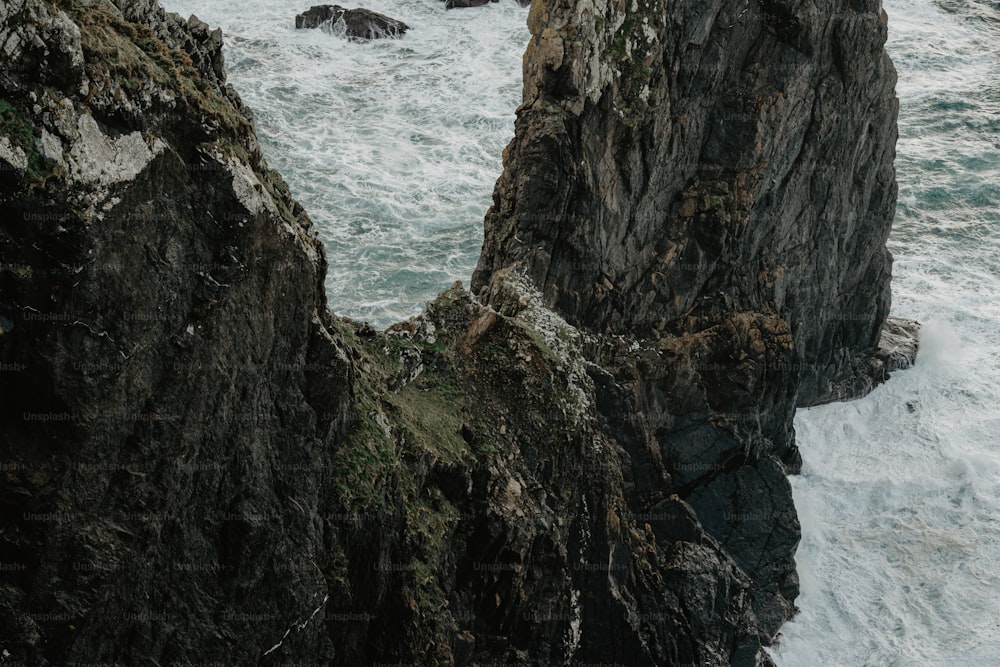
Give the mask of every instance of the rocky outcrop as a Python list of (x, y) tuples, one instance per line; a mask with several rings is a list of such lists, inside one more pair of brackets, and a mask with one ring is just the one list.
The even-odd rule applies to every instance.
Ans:
[(776, 313), (794, 332), (799, 401), (810, 405), (837, 397), (831, 385), (860, 356), (873, 354), (889, 308), (890, 255), (884, 247), (894, 209), (895, 73), (883, 47), (887, 22), (879, 2), (836, 2), (692, 3), (665, 8), (655, 1), (639, 3), (637, 11), (622, 12), (612, 3), (585, 9), (570, 0), (536, 3), (529, 20), (533, 36), (525, 62), (525, 98), (518, 115), (518, 130), (487, 221), (486, 245), (472, 287), (481, 292), (497, 267), (522, 267), (539, 284), (548, 301), (573, 321), (596, 331), (662, 337), (699, 329), (739, 309)]
[[(329, 469), (332, 442), (346, 433), (354, 418), (352, 366), (328, 315), (322, 288), (326, 263), (307, 216), (261, 157), (249, 118), (222, 74), (221, 36), (200, 23), (127, 2), (83, 6), (24, 0), (3, 5), (3, 134), (28, 159), (5, 170), (0, 199), (0, 311), (11, 324), (0, 337), (2, 461), (0, 561), (12, 566), (1, 573), (0, 636), (5, 658), (21, 664), (212, 662), (251, 664), (297, 620), (304, 621), (328, 594), (319, 563), (330, 535), (315, 510), (329, 491), (319, 471)], [(296, 633), (323, 647), (324, 627), (316, 622)]]
[(389, 17), (363, 8), (347, 9), (337, 5), (320, 5), (311, 8), (305, 12), (296, 16), (295, 22), (298, 29), (307, 29), (322, 28), (334, 33), (354, 39), (366, 40), (402, 36), (410, 28), (405, 23)]
[[(799, 467), (792, 422), (795, 407), (860, 396), (899, 364), (879, 349), (890, 304), (891, 257), (885, 247), (895, 206), (894, 152), (896, 136), (895, 72), (884, 50), (887, 20), (879, 2), (658, 2), (582, 4), (573, 0), (537, 0), (528, 19), (532, 37), (524, 62), (524, 99), (487, 220), (483, 252), (471, 286), (486, 304), (495, 304), (506, 273), (523, 273), (543, 293), (544, 303), (601, 340), (587, 355), (604, 370), (598, 405), (628, 464), (627, 502), (632, 509), (652, 507), (664, 493), (675, 493), (691, 505), (703, 526), (753, 581), (756, 622), (765, 643), (792, 612), (797, 586), (793, 557), (799, 534), (786, 475)], [(617, 336), (632, 340), (632, 349), (607, 350)]]
[(791, 424), (795, 405), (850, 395), (913, 356), (908, 325), (884, 329), (889, 266), (883, 243), (893, 196), (891, 67), (881, 50), (885, 19), (875, 3), (765, 3), (768, 15), (720, 9), (722, 3), (635, 6), (535, 2), (517, 135), (507, 153), (472, 294), (455, 285), (421, 315), (381, 333), (328, 312), (323, 289), (326, 259), (307, 216), (260, 154), (250, 115), (225, 81), (220, 32), (164, 12), (151, 0), (92, 3), (17, 0), (1, 7), (0, 262), (0, 655), (19, 664), (485, 664), (767, 665), (763, 649), (792, 611), (797, 585), (792, 556), (800, 533), (786, 476), (798, 463)]

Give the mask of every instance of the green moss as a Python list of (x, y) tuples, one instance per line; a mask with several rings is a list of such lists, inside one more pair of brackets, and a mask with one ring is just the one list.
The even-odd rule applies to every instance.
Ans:
[(33, 142), (33, 136), (31, 124), (25, 119), (21, 111), (7, 100), (0, 99), (0, 134), (9, 138), (12, 143), (26, 150)]
[[(418, 343), (404, 336), (387, 334), (366, 337), (346, 322), (335, 322), (360, 369), (356, 383), (359, 419), (346, 440), (338, 446), (332, 483), (337, 502), (349, 511), (371, 512), (401, 506), (405, 514), (404, 544), (395, 557), (406, 591), (420, 619), (421, 633), (429, 639), (419, 662), (426, 665), (448, 664), (447, 633), (452, 626), (447, 598), (440, 580), (441, 560), (448, 552), (461, 521), (461, 512), (438, 488), (427, 483), (428, 466), (441, 463), (461, 465), (474, 457), (461, 433), (467, 405), (443, 343)], [(396, 393), (390, 388), (400, 369), (399, 355), (413, 348), (424, 352), (425, 371)], [(331, 562), (327, 575), (333, 590), (348, 590), (344, 562)], [(377, 421), (378, 414), (385, 415), (393, 429), (391, 438)]]
[(397, 394), (386, 399), (396, 408), (396, 416), (404, 427), (408, 448), (416, 453), (428, 453), (449, 463), (458, 463), (468, 456), (468, 446), (461, 435), (463, 420), (463, 393), (450, 379), (439, 377), (422, 377), (406, 386)]
[(347, 343), (352, 345), (366, 371), (358, 374), (356, 385), (356, 403), (358, 419), (343, 441), (337, 445), (330, 482), (337, 497), (345, 509), (371, 509), (385, 506), (385, 498), (381, 488), (391, 477), (399, 462), (394, 441), (377, 420), (381, 410), (381, 397), (388, 373), (383, 359), (354, 340), (353, 329), (345, 323), (341, 329)]
[(47, 177), (53, 173), (56, 165), (43, 156), (36, 147), (33, 126), (24, 110), (7, 100), (0, 99), (0, 135), (7, 137), (13, 145), (19, 147), (27, 156), (28, 164), (26, 173), (29, 183), (33, 185), (44, 183)]
[(499, 449), (495, 442), (491, 440), (481, 442), (477, 445), (475, 450), (477, 454), (481, 456), (495, 453), (499, 451)]
[(346, 591), (350, 589), (349, 564), (346, 555), (341, 547), (337, 546), (331, 553), (329, 563), (324, 573), (332, 588)]
[(512, 361), (514, 357), (510, 351), (506, 346), (502, 346), (495, 343), (489, 343), (485, 349), (486, 355), (490, 358), (496, 360), (502, 360), (508, 362)]
[[(402, 463), (403, 456), (418, 458), (429, 454), (434, 459), (456, 463), (471, 456), (461, 433), (464, 416), (463, 392), (452, 375), (445, 371), (428, 370), (396, 393), (388, 389), (401, 369), (400, 356), (406, 349), (423, 349), (443, 352), (442, 344), (418, 344), (403, 336), (382, 335), (366, 340), (360, 340), (347, 324), (341, 327), (345, 342), (354, 348), (362, 369), (356, 384), (359, 419), (343, 443), (339, 446), (335, 459), (336, 478), (332, 482), (347, 507), (383, 503), (381, 489), (394, 475), (405, 490), (416, 493), (416, 482), (407, 475), (408, 468)], [(389, 421), (402, 437), (405, 452), (398, 450), (396, 433), (389, 435), (378, 421), (380, 413)]]
[(540, 333), (534, 328), (526, 323), (516, 319), (510, 319), (509, 323), (523, 332), (537, 350), (541, 353), (542, 357), (550, 363), (557, 366), (562, 363), (560, 358), (549, 346)]
[(455, 285), (439, 293), (438, 297), (432, 302), (432, 306), (437, 310), (442, 311), (451, 309), (458, 305), (465, 305), (471, 302), (469, 293), (456, 283)]
[(637, 26), (641, 25), (641, 14), (635, 14), (631, 12), (625, 12), (625, 17), (621, 25), (614, 35), (612, 43), (607, 50), (607, 54), (617, 59), (626, 59), (630, 58), (627, 48), (627, 44), (630, 38), (633, 38), (636, 31)]
[(625, 11), (623, 21), (613, 36), (606, 53), (612, 66), (616, 68), (620, 74), (619, 85), (619, 108), (629, 116), (646, 104), (643, 91), (650, 82), (652, 74), (649, 65), (652, 57), (646, 35), (646, 29), (659, 30), (664, 13), (662, 3), (658, 0), (637, 0), (637, 11)]
[(411, 564), (413, 576), (414, 598), (423, 623), (443, 629), (448, 626), (448, 603), (437, 573), (441, 570), (440, 561), (443, 555), (447, 553), (460, 518), (458, 510), (444, 498), (439, 489), (430, 488), (422, 499), (407, 504), (406, 540), (414, 555)]
[[(438, 582), (436, 573), (437, 567), (420, 560), (414, 560), (413, 565), (413, 577), (415, 586), (414, 597), (424, 626), (431, 624), (441, 626), (448, 607), (443, 590)], [(428, 659), (430, 655), (423, 658)]]
[(446, 500), (439, 489), (430, 488), (424, 496), (407, 506), (407, 526), (412, 543), (420, 559), (430, 563), (443, 553), (447, 545), (447, 539), (458, 522), (459, 514), (456, 508)]
[(377, 411), (369, 397), (363, 397), (359, 402), (359, 418), (348, 435), (339, 445), (333, 459), (333, 472), (331, 482), (335, 494), (344, 508), (371, 510), (385, 506), (385, 496), (381, 491), (399, 465), (395, 444), (375, 418)]

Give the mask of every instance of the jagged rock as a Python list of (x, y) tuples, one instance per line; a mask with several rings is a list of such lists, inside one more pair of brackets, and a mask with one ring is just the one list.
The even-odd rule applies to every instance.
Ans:
[[(196, 23), (130, 2), (85, 4), (27, 0), (17, 4), (25, 23), (4, 23), (4, 75), (5, 131), (29, 160), (14, 165), (20, 177), (0, 184), (0, 315), (15, 325), (0, 337), (0, 357), (25, 369), (0, 381), (0, 459), (16, 464), (0, 481), (0, 554), (21, 569), (1, 574), (0, 645), (5, 658), (24, 665), (65, 664), (81, 661), (255, 663), (295, 620), (305, 619), (327, 592), (313, 564), (331, 536), (317, 506), (333, 450), (325, 442), (341, 437), (355, 420), (352, 370), (340, 334), (325, 311), (323, 247), (310, 235), (310, 221), (260, 156), (251, 124), (218, 70), (221, 40)], [(295, 634), (322, 654), (329, 642), (315, 622)], [(173, 82), (152, 64), (151, 53), (176, 63)], [(35, 34), (35, 41), (19, 42), (10, 35)]]
[(525, 62), (525, 99), (488, 220), (483, 254), (472, 287), (480, 292), (498, 267), (520, 267), (536, 280), (550, 302), (572, 321), (597, 331), (663, 336), (700, 328), (734, 310), (771, 308), (795, 330), (798, 394), (802, 405), (833, 399), (826, 381), (875, 351), (889, 307), (891, 258), (884, 246), (895, 207), (894, 149), (896, 136), (895, 72), (884, 50), (887, 27), (880, 3), (853, 3), (846, 9), (832, 0), (809, 6), (784, 1), (763, 3), (685, 2), (665, 10), (661, 2), (645, 0), (627, 12), (605, 2), (580, 15), (575, 0), (537, 3), (528, 20), (533, 35)]
[(402, 36), (410, 28), (405, 23), (389, 17), (363, 8), (349, 9), (336, 5), (320, 5), (311, 8), (305, 12), (296, 16), (296, 28), (302, 29), (321, 28), (327, 29), (336, 34), (363, 40)]
[(887, 372), (910, 368), (915, 363), (919, 346), (920, 323), (909, 319), (889, 316), (882, 330), (879, 344), (878, 357), (883, 360)]
[(882, 248), (892, 201), (893, 76), (883, 51), (884, 17), (875, 3), (764, 3), (765, 13), (720, 2), (625, 5), (536, 0), (529, 17), (533, 35), (525, 63), (525, 99), (489, 220), (473, 295), (456, 284), (420, 315), (385, 332), (329, 314), (324, 295), (325, 255), (307, 216), (260, 154), (251, 115), (225, 80), (219, 31), (164, 11), (152, 0), (76, 3), (18, 0), (3, 7), (4, 95), (0, 190), (0, 471), (0, 653), (20, 664), (486, 664), (767, 665), (765, 645), (793, 610), (798, 525), (786, 476), (800, 465), (791, 427), (795, 404), (855, 393), (860, 380), (912, 358), (911, 325), (884, 327), (889, 259)]
[(397, 392), (408, 384), (414, 381), (424, 370), (422, 356), (419, 351), (411, 348), (401, 351), (400, 356), (401, 369), (390, 385), (390, 389)]
[(4, 73), (16, 83), (22, 73), (35, 77), (40, 81), (72, 88), (79, 84), (83, 71), (83, 54), (81, 48), (79, 27), (62, 10), (52, 4), (30, 0), (11, 0), (0, 5), (0, 51), (7, 62)]
[(28, 167), (28, 157), (22, 148), (12, 144), (7, 137), (0, 137), (0, 160), (4, 160), (4, 171), (25, 171)]

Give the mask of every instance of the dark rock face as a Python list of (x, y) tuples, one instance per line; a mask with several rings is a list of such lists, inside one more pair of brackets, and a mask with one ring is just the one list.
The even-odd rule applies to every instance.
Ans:
[[(815, 3), (641, 2), (630, 7), (600, 2), (584, 10), (574, 0), (535, 0), (528, 20), (533, 36), (526, 55), (524, 100), (486, 224), (486, 238), (472, 288), (487, 304), (496, 304), (498, 276), (522, 272), (543, 292), (545, 303), (602, 341), (587, 356), (603, 369), (598, 406), (635, 478), (626, 485), (629, 508), (654, 507), (664, 493), (674, 493), (692, 506), (702, 526), (753, 581), (755, 623), (765, 643), (792, 612), (797, 583), (793, 560), (799, 530), (785, 474), (799, 467), (792, 426), (794, 407), (860, 396), (897, 366), (879, 347), (889, 308), (891, 258), (885, 247), (895, 206), (894, 150), (896, 137), (895, 73), (884, 48), (887, 21), (879, 2), (844, 3), (827, 0)], [(639, 353), (607, 355), (610, 335), (631, 338)]]
[(350, 38), (366, 40), (402, 36), (410, 28), (405, 23), (381, 14), (363, 8), (347, 9), (337, 5), (322, 5), (313, 7), (303, 13), (296, 16), (296, 28), (300, 29), (327, 28), (336, 34), (342, 34)]
[(661, 2), (643, 2), (636, 13), (603, 3), (579, 17), (573, 0), (537, 2), (529, 20), (533, 37), (525, 63), (525, 100), (487, 224), (486, 243), (472, 287), (480, 292), (498, 267), (517, 267), (527, 271), (553, 305), (574, 322), (600, 332), (669, 336), (702, 329), (739, 310), (774, 313), (787, 321), (794, 335), (799, 402), (810, 405), (839, 397), (832, 387), (859, 357), (873, 354), (889, 307), (891, 258), (885, 248), (896, 197), (893, 163), (896, 129), (895, 72), (884, 50), (887, 20), (878, 2), (761, 3), (691, 2), (665, 8)]
[[(26, 0), (6, 9), (39, 18), (26, 22), (4, 20), (0, 42), (16, 46), (1, 75), (8, 127), (28, 160), (0, 192), (1, 310), (12, 323), (0, 337), (0, 357), (5, 365), (0, 411), (4, 470), (0, 492), (0, 561), (17, 564), (1, 575), (0, 644), (21, 664), (218, 662), (255, 665), (264, 642), (277, 643), (293, 620), (304, 620), (328, 593), (317, 567), (334, 536), (316, 508), (327, 492), (321, 471), (330, 469), (331, 444), (345, 433), (354, 419), (352, 367), (327, 313), (322, 286), (326, 262), (305, 214), (277, 175), (267, 169), (238, 98), (223, 82), (220, 34), (156, 9), (139, 14), (134, 3), (67, 10), (39, 0)], [(310, 624), (296, 634), (321, 649), (330, 643), (321, 623)], [(23, 38), (33, 32), (44, 40), (41, 46)]]
[[(411, 664), (428, 665), (617, 663), (631, 665), (765, 665), (765, 645), (792, 611), (797, 585), (792, 556), (800, 534), (786, 475), (799, 465), (791, 425), (795, 405), (854, 394), (913, 358), (912, 322), (882, 323), (888, 295), (883, 213), (891, 211), (893, 115), (891, 69), (880, 47), (885, 25), (876, 3), (766, 4), (768, 16), (719, 12), (719, 2), (664, 10), (651, 3), (625, 15), (610, 5), (534, 4), (521, 117), (490, 216), (474, 295), (456, 285), (415, 318), (382, 332), (329, 314), (322, 289), (326, 260), (308, 217), (260, 155), (249, 112), (225, 81), (220, 32), (164, 12), (151, 0), (90, 5), (20, 0), (0, 6), (2, 62), (0, 118), (0, 608), (0, 653), (21, 664)], [(855, 103), (870, 111), (860, 127)]]

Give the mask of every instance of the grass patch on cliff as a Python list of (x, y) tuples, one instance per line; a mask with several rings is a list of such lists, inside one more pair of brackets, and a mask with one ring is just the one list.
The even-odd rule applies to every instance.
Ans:
[[(357, 384), (359, 420), (335, 454), (333, 492), (348, 511), (372, 512), (401, 506), (405, 514), (404, 541), (397, 555), (405, 593), (420, 619), (423, 635), (432, 639), (421, 655), (422, 664), (445, 664), (448, 652), (441, 653), (441, 660), (434, 658), (447, 641), (447, 632), (452, 625), (446, 593), (439, 577), (462, 514), (430, 478), (431, 470), (438, 465), (461, 467), (473, 459), (462, 432), (467, 404), (443, 342), (420, 342), (401, 335), (365, 333), (349, 325), (341, 324), (344, 341), (350, 346), (359, 371)], [(402, 356), (412, 359), (414, 349), (420, 353), (424, 370), (412, 381), (395, 391), (402, 370), (412, 368), (401, 361)], [(344, 588), (344, 566), (330, 568), (330, 582)]]
[(450, 463), (459, 463), (468, 452), (468, 446), (460, 434), (463, 422), (462, 392), (456, 385), (441, 378), (419, 378), (395, 395), (388, 397), (387, 401), (396, 408), (399, 423), (403, 424), (408, 443), (416, 451), (428, 452)]
[(189, 55), (181, 49), (173, 49), (161, 40), (149, 26), (128, 22), (99, 6), (85, 7), (74, 2), (71, 14), (81, 30), (81, 43), (85, 56), (88, 78), (101, 85), (92, 87), (92, 95), (119, 85), (130, 99), (141, 99), (144, 88), (150, 82), (181, 98), (183, 102), (216, 121), (220, 129), (236, 136), (248, 130), (250, 123), (228, 100), (220, 96), (195, 67)]
[(663, 14), (662, 4), (657, 0), (636, 0), (637, 11), (626, 11), (623, 20), (606, 51), (611, 63), (619, 73), (619, 93), (622, 109), (630, 114), (645, 105), (653, 72), (650, 68), (651, 44), (647, 36), (647, 30), (658, 30), (659, 17)]
[[(444, 560), (449, 552), (462, 516), (457, 508), (446, 499), (438, 488), (429, 487), (421, 497), (408, 503), (406, 510), (406, 531), (405, 536), (407, 547), (411, 552), (413, 598), (423, 625), (430, 634), (436, 634), (442, 639), (446, 638), (451, 621), (447, 596), (440, 580), (440, 573), (447, 571)], [(431, 661), (427, 664), (445, 664)]]
[(330, 480), (339, 502), (346, 509), (370, 510), (385, 507), (386, 494), (382, 493), (383, 487), (390, 482), (393, 474), (399, 467), (399, 460), (394, 441), (378, 418), (379, 411), (373, 399), (361, 393), (358, 397), (358, 419), (346, 437), (339, 445), (333, 459), (334, 473)]
[(541, 357), (554, 366), (558, 366), (562, 364), (561, 358), (554, 352), (541, 334), (532, 326), (527, 323), (517, 319), (508, 319), (509, 324), (517, 328), (530, 341), (532, 345), (541, 355)]
[(641, 15), (626, 11), (624, 19), (621, 25), (615, 33), (611, 44), (607, 50), (607, 54), (618, 59), (628, 59), (631, 57), (628, 46), (629, 40), (633, 38), (636, 29), (641, 23)]
[(0, 134), (6, 136), (14, 144), (25, 150), (33, 143), (33, 134), (32, 127), (19, 109), (5, 99), (0, 99)]
[[(445, 368), (427, 368), (426, 358), (442, 356), (443, 344), (419, 343), (402, 336), (381, 334), (368, 339), (345, 331), (345, 340), (356, 352), (356, 362), (360, 371), (356, 387), (358, 394), (358, 421), (338, 448), (335, 458), (336, 477), (331, 481), (346, 507), (383, 506), (386, 499), (384, 490), (389, 482), (399, 483), (408, 495), (415, 494), (417, 485), (403, 459), (428, 457), (454, 464), (471, 457), (470, 450), (462, 435), (464, 412), (464, 395), (455, 378)], [(406, 350), (416, 350), (425, 353), (425, 369), (417, 378), (394, 392), (392, 388), (402, 368), (400, 356)]]

